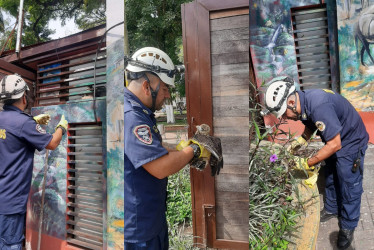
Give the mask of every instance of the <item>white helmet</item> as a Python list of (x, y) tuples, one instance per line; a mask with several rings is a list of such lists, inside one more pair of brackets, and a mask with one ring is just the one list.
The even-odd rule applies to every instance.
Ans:
[(155, 74), (164, 82), (169, 85), (174, 87), (174, 82), (176, 70), (172, 61), (166, 53), (159, 49), (152, 47), (144, 47), (144, 48), (137, 50), (128, 61), (128, 65), (126, 68), (127, 71), (135, 73), (140, 72), (151, 72)]
[(6, 75), (0, 82), (0, 101), (3, 101), (13, 99), (13, 100), (21, 98), (26, 90), (30, 90), (29, 89), (26, 83), (20, 76), (16, 75)]
[(278, 118), (280, 118), (285, 112), (287, 108), (287, 99), (290, 95), (294, 93), (296, 89), (294, 82), (291, 78), (287, 77), (286, 78), (272, 82), (268, 87), (265, 94), (265, 104), (266, 108)]

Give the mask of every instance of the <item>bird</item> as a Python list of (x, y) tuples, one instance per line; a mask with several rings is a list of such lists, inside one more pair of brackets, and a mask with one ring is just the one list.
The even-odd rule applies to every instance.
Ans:
[(205, 169), (208, 164), (211, 166), (211, 176), (219, 175), (220, 170), (223, 168), (223, 162), (222, 147), (220, 138), (209, 135), (210, 131), (210, 126), (206, 124), (196, 125), (196, 132), (192, 139), (192, 140), (196, 141), (200, 144), (207, 150), (211, 153), (208, 159), (206, 158), (200, 158), (195, 160), (190, 163), (190, 166), (201, 170)]

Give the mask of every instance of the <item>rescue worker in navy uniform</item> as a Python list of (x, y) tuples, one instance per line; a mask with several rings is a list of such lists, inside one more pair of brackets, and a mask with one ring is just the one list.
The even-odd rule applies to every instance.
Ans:
[(265, 108), (279, 118), (295, 120), (301, 120), (305, 127), (303, 134), (291, 147), (296, 148), (305, 143), (318, 128), (318, 133), (325, 144), (316, 154), (311, 157), (298, 162), (307, 170), (321, 161), (325, 161), (326, 186), (324, 208), (321, 212), (320, 222), (326, 221), (333, 217), (339, 216), (339, 231), (337, 244), (339, 248), (344, 249), (349, 247), (353, 239), (354, 230), (358, 223), (360, 215), (360, 207), (361, 201), (364, 159), (369, 137), (362, 119), (349, 101), (340, 95), (330, 90), (320, 89), (297, 91), (293, 80), (287, 77), (280, 80), (273, 81), (266, 90), (265, 99)]
[(161, 109), (165, 99), (170, 98), (169, 86), (174, 86), (174, 75), (176, 71), (173, 63), (167, 54), (157, 48), (145, 47), (135, 52), (129, 61), (126, 69), (128, 84), (128, 88), (125, 88), (124, 103), (124, 196), (124, 245), (126, 250), (135, 249), (142, 249), (163, 250), (169, 248), (166, 215), (167, 177), (179, 171), (193, 159), (201, 157), (206, 150), (202, 145), (194, 144), (186, 145), (182, 150), (178, 151), (165, 148), (162, 144), (162, 139), (157, 127), (154, 111)]
[(22, 249), (22, 245), (26, 211), (27, 200), (31, 185), (33, 166), (33, 161), (35, 149), (39, 151), (46, 149), (54, 150), (59, 144), (63, 135), (66, 131), (68, 124), (63, 115), (53, 135), (48, 133), (39, 125), (48, 123), (50, 119), (49, 115), (43, 114), (33, 117), (23, 112), (26, 108), (28, 104), (27, 95), (28, 87), (25, 81), (17, 75), (10, 75), (4, 77), (0, 82), (0, 101), (4, 102), (4, 109), (0, 114), (0, 221), (0, 249), (5, 250), (10, 249), (14, 250), (18, 249)]

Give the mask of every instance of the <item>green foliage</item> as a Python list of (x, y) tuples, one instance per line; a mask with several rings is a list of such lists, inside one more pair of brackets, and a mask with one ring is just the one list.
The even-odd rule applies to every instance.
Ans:
[(192, 219), (191, 198), (190, 178), (189, 173), (189, 168), (184, 168), (184, 169), (173, 175), (169, 177), (168, 186), (167, 213), (166, 212), (169, 231), (169, 240), (171, 249), (193, 249), (192, 245), (193, 243), (192, 237), (192, 233), (185, 233), (186, 228), (190, 227)]
[[(249, 172), (249, 195), (250, 199), (249, 208), (249, 241), (250, 249), (265, 249), (270, 248), (283, 249), (287, 249), (289, 242), (286, 235), (293, 231), (299, 211), (299, 207), (294, 207), (291, 202), (293, 201), (291, 194), (294, 190), (296, 186), (288, 164), (289, 155), (284, 146), (263, 140), (270, 136), (272, 137), (281, 131), (277, 128), (272, 132), (266, 131), (261, 135), (259, 126), (253, 121), (254, 130), (256, 134), (256, 142), (251, 153)], [(277, 157), (270, 159), (275, 156)]]
[[(158, 1), (140, 0), (125, 0), (126, 8), (126, 14), (128, 34), (130, 50), (130, 54), (143, 47), (150, 46), (158, 48), (162, 50), (171, 57), (174, 64), (183, 64), (182, 28), (181, 13), (181, 4), (193, 1), (191, 0), (162, 0)], [(176, 89), (172, 91), (178, 91), (181, 97), (185, 96), (185, 90), (184, 77), (180, 78), (177, 75), (176, 80)]]
[(4, 20), (3, 15), (1, 11), (1, 8), (0, 11), (0, 32), (4, 32), (5, 27), (4, 26)]
[(192, 216), (191, 209), (191, 194), (189, 178), (189, 169), (185, 168), (179, 172), (169, 178), (168, 185), (168, 207), (167, 216), (169, 225), (182, 224), (187, 221), (191, 221)]
[[(249, 172), (249, 249), (287, 249), (290, 242), (290, 233), (294, 231), (296, 224), (296, 220), (301, 210), (301, 205), (293, 194), (298, 193), (296, 182), (292, 175), (290, 164), (290, 155), (285, 146), (293, 136), (288, 130), (289, 137), (284, 145), (277, 144), (273, 142), (278, 135), (286, 133), (279, 128), (283, 121), (270, 128), (265, 128), (259, 115), (261, 108), (260, 104), (256, 102), (256, 98), (253, 97), (250, 112), (252, 119), (250, 131), (253, 131), (253, 136), (250, 153)], [(271, 142), (266, 140), (271, 138)]]
[[(24, 2), (24, 9), (25, 11), (23, 27), (22, 46), (30, 45), (50, 40), (49, 36), (55, 32), (54, 30), (48, 28), (48, 22), (52, 19), (60, 18), (62, 21), (63, 26), (68, 19), (73, 18), (80, 29), (85, 29), (99, 25), (106, 22), (105, 13), (105, 0), (66, 0), (62, 1), (56, 0), (46, 0), (42, 1), (38, 0), (29, 0)], [(0, 0), (0, 5), (3, 11), (6, 11), (15, 18), (18, 19), (18, 13), (19, 1), (9, 0)], [(4, 34), (1, 40), (7, 39), (10, 34)], [(11, 49), (14, 49), (15, 43), (11, 43)]]

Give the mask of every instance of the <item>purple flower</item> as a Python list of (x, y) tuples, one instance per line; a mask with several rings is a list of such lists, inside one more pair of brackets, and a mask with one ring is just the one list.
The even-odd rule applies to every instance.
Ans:
[(275, 162), (278, 158), (276, 154), (272, 154), (274, 155), (270, 156), (270, 162)]

